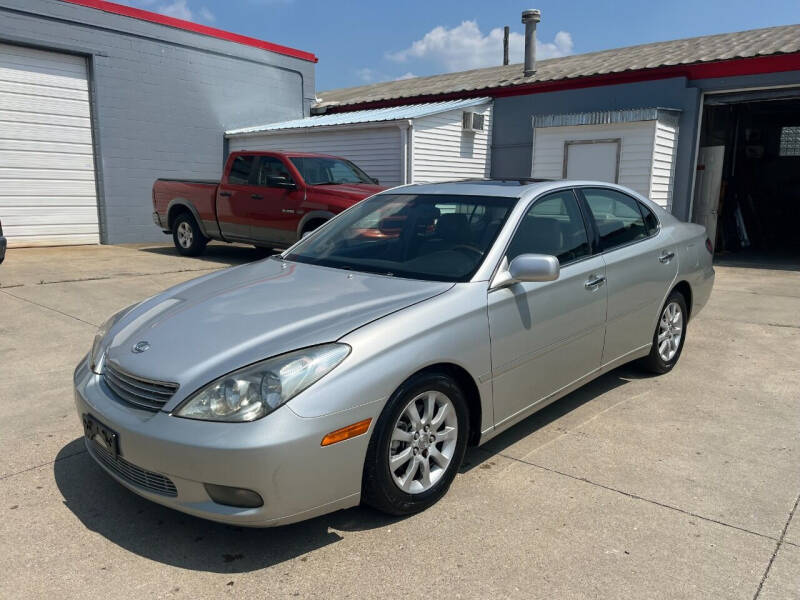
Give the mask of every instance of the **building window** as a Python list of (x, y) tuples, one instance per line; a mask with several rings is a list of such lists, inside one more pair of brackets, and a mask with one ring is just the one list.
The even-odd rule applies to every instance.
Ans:
[(783, 157), (794, 156), (800, 156), (800, 126), (787, 126), (781, 128), (780, 144), (779, 149), (779, 156)]

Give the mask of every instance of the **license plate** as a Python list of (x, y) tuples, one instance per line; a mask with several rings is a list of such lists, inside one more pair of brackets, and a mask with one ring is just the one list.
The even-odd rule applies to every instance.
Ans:
[(86, 438), (106, 449), (116, 458), (120, 454), (119, 449), (119, 438), (118, 434), (108, 427), (101, 423), (90, 414), (84, 414), (82, 418)]

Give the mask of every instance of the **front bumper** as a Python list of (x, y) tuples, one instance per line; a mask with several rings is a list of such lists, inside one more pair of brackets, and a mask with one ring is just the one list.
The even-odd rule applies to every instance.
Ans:
[(7, 245), (7, 240), (4, 236), (0, 235), (0, 263), (2, 263), (5, 257)]
[[(364, 435), (322, 448), (319, 443), (327, 433), (363, 419), (372, 418), (374, 424), (382, 402), (374, 402), (346, 411), (317, 418), (301, 418), (286, 405), (261, 420), (250, 423), (214, 423), (174, 417), (165, 412), (151, 412), (134, 408), (115, 398), (98, 376), (91, 372), (85, 358), (75, 371), (75, 402), (79, 417), (88, 414), (118, 434), (120, 455), (124, 463), (110, 464), (92, 441), (86, 441), (90, 454), (111, 476), (134, 492), (153, 501), (199, 517), (236, 525), (264, 527), (290, 523), (359, 504), (364, 460), (372, 428)], [(257, 508), (238, 508), (213, 502), (205, 490), (204, 483), (250, 489), (261, 495), (265, 504)], [(167, 478), (175, 487), (174, 496), (156, 492), (144, 483), (142, 472)]]

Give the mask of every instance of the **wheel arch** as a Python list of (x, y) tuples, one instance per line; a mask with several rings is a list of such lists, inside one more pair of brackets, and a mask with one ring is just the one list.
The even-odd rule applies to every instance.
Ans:
[(297, 238), (300, 239), (305, 228), (308, 223), (315, 220), (320, 220), (325, 221), (329, 220), (335, 216), (335, 214), (329, 211), (319, 210), (315, 210), (307, 213), (303, 216), (298, 225), (297, 232)]
[(476, 381), (466, 369), (454, 363), (441, 362), (426, 366), (409, 376), (403, 383), (415, 376), (424, 373), (436, 373), (448, 375), (458, 384), (464, 394), (469, 413), (469, 436), (467, 442), (469, 446), (477, 446), (481, 436), (482, 408), (480, 393)]
[(183, 198), (176, 198), (171, 200), (167, 208), (167, 226), (170, 231), (172, 231), (173, 225), (179, 214), (186, 212), (191, 214), (200, 230), (206, 237), (210, 237), (204, 227), (203, 222), (193, 205)]
[(692, 310), (692, 290), (690, 284), (685, 280), (680, 280), (672, 289), (670, 293), (674, 291), (680, 292), (683, 296), (686, 302), (687, 306), (687, 322), (691, 316)]

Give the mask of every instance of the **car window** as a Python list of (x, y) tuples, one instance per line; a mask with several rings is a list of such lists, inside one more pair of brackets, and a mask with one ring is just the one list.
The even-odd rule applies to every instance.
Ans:
[(231, 166), (230, 172), (228, 176), (228, 183), (235, 184), (245, 185), (249, 183), (255, 157), (252, 155), (240, 155), (235, 158)]
[(641, 211), (644, 218), (645, 225), (647, 229), (648, 235), (654, 235), (658, 231), (659, 227), (659, 223), (657, 218), (655, 215), (648, 207), (641, 203), (638, 203), (639, 208)]
[(552, 255), (557, 257), (562, 266), (591, 254), (588, 237), (575, 195), (571, 190), (563, 190), (538, 199), (521, 221), (507, 252), (507, 257), (509, 261), (521, 254), (534, 253)]
[(598, 188), (584, 188), (582, 191), (595, 221), (599, 233), (601, 250), (606, 251), (631, 242), (648, 237), (648, 232), (636, 200), (620, 192), (614, 190)]
[(436, 194), (393, 194), (383, 193), (364, 200), (338, 216), (317, 233), (302, 240), (284, 257), (288, 260), (356, 271), (435, 281), (468, 281), (480, 266), (503, 226), (517, 199), (513, 198)]
[(262, 186), (267, 186), (269, 178), (280, 177), (284, 177), (290, 181), (294, 181), (287, 168), (281, 160), (277, 158), (268, 156), (262, 156), (260, 160), (257, 181), (257, 185)]

